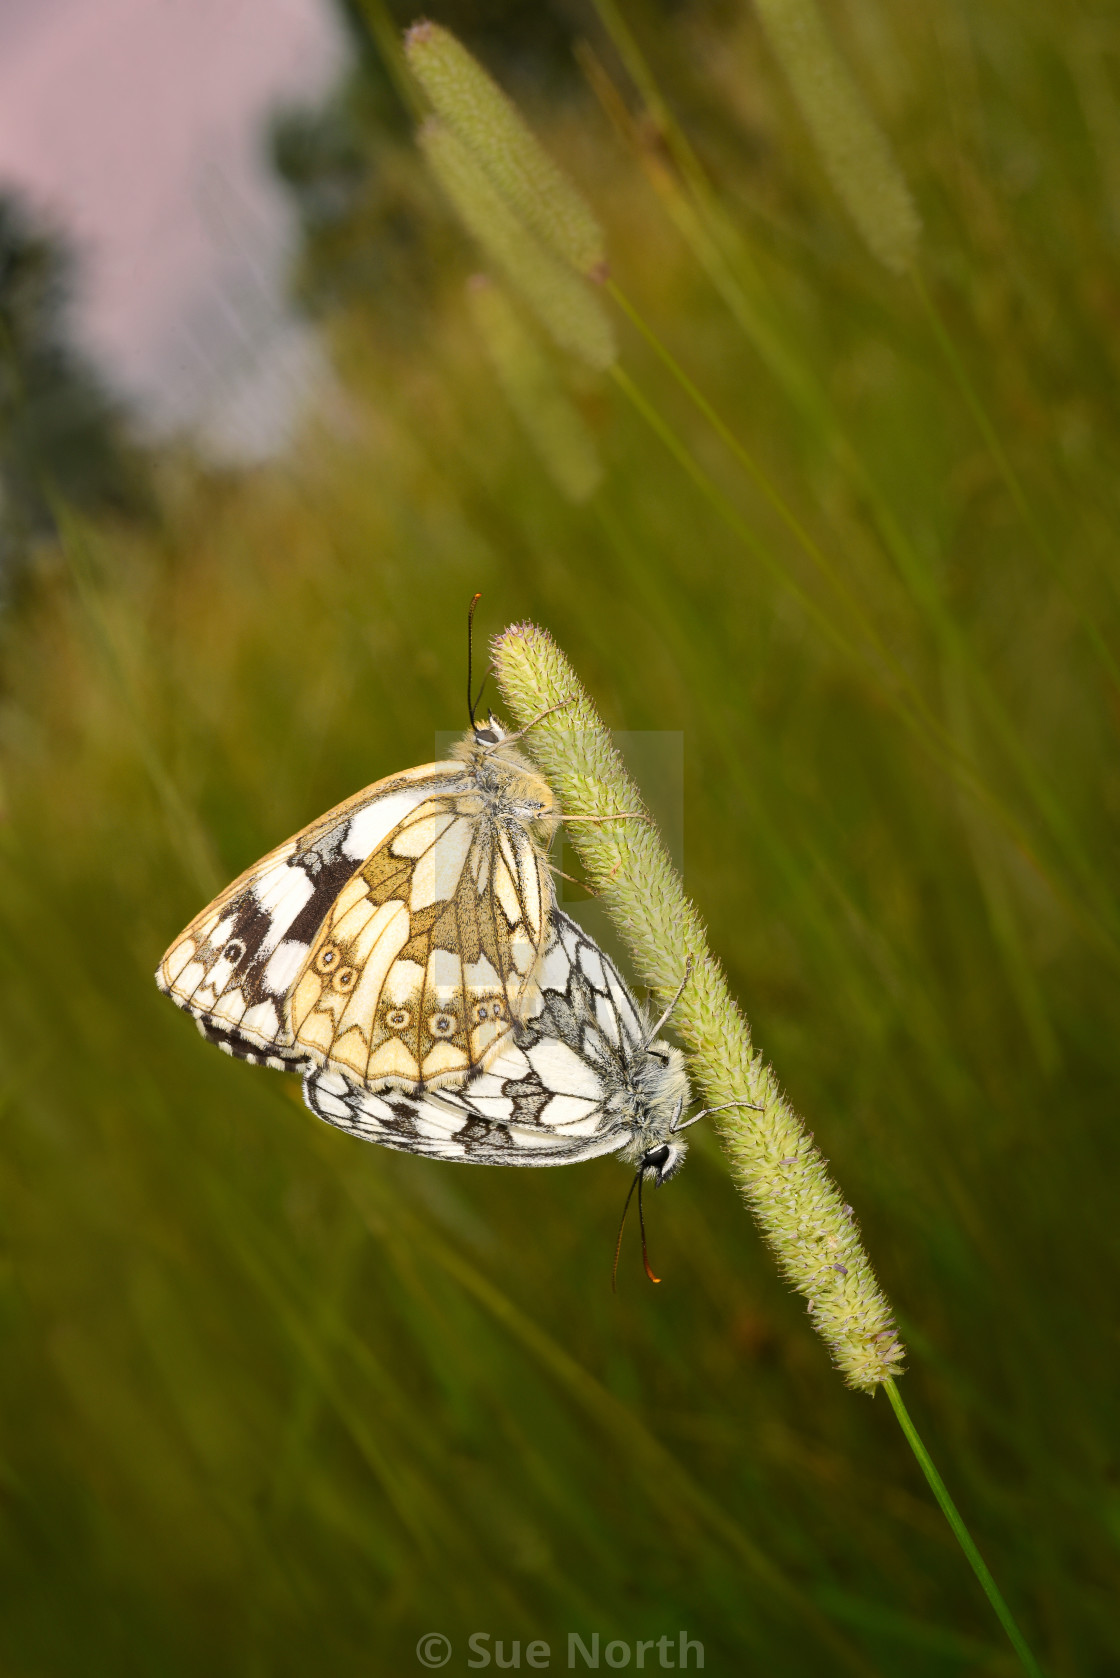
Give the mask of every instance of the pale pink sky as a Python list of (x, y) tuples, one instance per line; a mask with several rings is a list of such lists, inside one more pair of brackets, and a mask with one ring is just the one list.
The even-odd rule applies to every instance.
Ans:
[(153, 426), (197, 425), (222, 449), (251, 454), (279, 442), (317, 358), (311, 336), (291, 320), (283, 304), (283, 273), (294, 230), (289, 206), (268, 172), (263, 139), (266, 116), (279, 104), (320, 98), (341, 69), (343, 47), (331, 0), (0, 0), (0, 186), (16, 185), (76, 243), (80, 260), (77, 320), (84, 340), (109, 374), (140, 401)]

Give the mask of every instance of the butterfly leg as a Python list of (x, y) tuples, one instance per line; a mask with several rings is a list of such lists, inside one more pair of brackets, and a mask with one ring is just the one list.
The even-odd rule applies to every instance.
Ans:
[(584, 823), (592, 823), (599, 824), (618, 820), (635, 819), (642, 820), (653, 825), (653, 818), (646, 812), (640, 811), (598, 816), (591, 815), (577, 816), (564, 815), (560, 818), (565, 824)]
[(651, 1043), (655, 1041), (678, 1003), (691, 974), (694, 959), (690, 953), (686, 961), (685, 973), (677, 990), (657, 1022), (646, 1035), (642, 1048), (648, 1048)]
[(743, 1101), (736, 1101), (702, 1111), (683, 1123), (676, 1123), (673, 1127), (673, 1134), (689, 1127), (704, 1118), (714, 1113), (740, 1107), (744, 1107), (757, 1111), (763, 1111), (764, 1109), (761, 1104)]
[(548, 707), (517, 732), (505, 736), (502, 742), (503, 745), (508, 745), (519, 740), (532, 728), (553, 712), (565, 707), (573, 702), (575, 695), (566, 698)]
[(567, 881), (579, 885), (588, 891), (590, 896), (594, 897), (599, 895), (588, 886), (586, 881), (577, 879), (561, 869), (546, 858), (545, 862), (550, 871)]

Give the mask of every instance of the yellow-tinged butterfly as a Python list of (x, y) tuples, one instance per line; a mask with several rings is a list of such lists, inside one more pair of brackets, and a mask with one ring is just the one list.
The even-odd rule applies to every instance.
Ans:
[(551, 789), (491, 716), (486, 727), (474, 724), (449, 761), (413, 768), (381, 780), (326, 813), (241, 875), (191, 922), (166, 953), (155, 976), (161, 989), (194, 1016), (203, 1035), (230, 1054), (278, 1068), (333, 1071), (359, 1090), (427, 1091), (459, 1087), (491, 1062), (517, 1021), (535, 1009), (535, 972), (552, 938), (551, 921), (555, 898), (545, 851), (560, 818)]
[(313, 1069), (304, 1077), (304, 1097), (314, 1113), (350, 1133), (382, 1145), (442, 1159), (525, 1166), (573, 1163), (611, 1153), (655, 1171), (659, 1183), (675, 1174), (687, 1150), (675, 1137), (691, 1097), (682, 1051), (657, 1037), (666, 1016), (650, 1027), (608, 955), (559, 908), (552, 909), (552, 942), (538, 969), (531, 1004), (488, 1064), (457, 1089), (370, 1092), (332, 1070)]
[(678, 1133), (705, 1114), (682, 1118), (691, 1097), (681, 1052), (657, 1037), (671, 1009), (651, 1028), (607, 955), (557, 907), (546, 851), (561, 817), (551, 790), (491, 715), (485, 728), (475, 723), (467, 665), (471, 729), (448, 760), (391, 775), (330, 810), (240, 876), (175, 939), (156, 972), (158, 986), (195, 1017), (202, 1035), (233, 1056), (304, 1074), (304, 1098), (315, 1115), (365, 1140), (438, 1159), (525, 1166), (562, 1165), (614, 1153), (635, 1164), (639, 1206), (645, 1180), (661, 1185), (677, 1172), (687, 1151)]
[(552, 909), (552, 941), (538, 969), (530, 1006), (488, 1064), (458, 1088), (411, 1093), (397, 1090), (369, 1091), (336, 1071), (315, 1069), (304, 1075), (304, 1098), (313, 1113), (349, 1134), (383, 1146), (446, 1161), (532, 1167), (568, 1164), (614, 1154), (636, 1167), (630, 1195), (637, 1189), (646, 1275), (656, 1282), (646, 1252), (641, 1192), (645, 1182), (660, 1187), (681, 1169), (687, 1149), (680, 1133), (707, 1114), (683, 1115), (692, 1098), (682, 1052), (658, 1037), (677, 998), (653, 1026), (644, 1017), (608, 955), (559, 908)]

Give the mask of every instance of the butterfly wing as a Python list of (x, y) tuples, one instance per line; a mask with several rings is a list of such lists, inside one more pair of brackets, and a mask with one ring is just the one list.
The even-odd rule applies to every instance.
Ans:
[(371, 1092), (333, 1071), (313, 1071), (304, 1080), (305, 1101), (316, 1115), (344, 1131), (384, 1146), (446, 1160), (535, 1167), (569, 1164), (616, 1152), (630, 1144), (629, 1102), (619, 1096), (627, 1087), (627, 1067), (643, 1043), (643, 1023), (613, 963), (574, 922), (556, 908), (552, 915), (552, 942), (536, 974), (536, 1010), (532, 1019), (519, 1025), (486, 1067), (457, 1089), (415, 1096), (404, 1091)]
[(202, 1034), (231, 1054), (285, 1069), (332, 1068), (368, 1090), (456, 1087), (492, 1061), (518, 1021), (537, 1006), (533, 974), (551, 937), (552, 888), (545, 861), (523, 822), (486, 797), (469, 763), (451, 762), (414, 769), (377, 783), (329, 812), (245, 873), (192, 922), (163, 958), (156, 982), (196, 1019)]
[(161, 989), (196, 1018), (202, 1033), (232, 1055), (281, 1067), (304, 1068), (313, 1057), (294, 1040), (287, 1000), (325, 918), (356, 870), (411, 812), (433, 794), (452, 790), (467, 778), (465, 765), (449, 762), (422, 766), (381, 780), (326, 813), (242, 874), (190, 923), (165, 954), (155, 977)]
[(416, 806), (356, 872), (329, 909), (293, 989), (290, 1013), (295, 1042), (318, 1064), (331, 1067), (365, 1089), (455, 1088), (492, 1061), (513, 1028), (535, 1005), (534, 972), (549, 941), (552, 889), (544, 860), (521, 823), (493, 813), (474, 789), (439, 792)]
[[(603, 1128), (598, 1119), (551, 1125), (535, 1116), (554, 1098), (547, 1089), (532, 1080), (512, 1091), (508, 1081), (483, 1072), (477, 1080), (491, 1094), (448, 1090), (417, 1097), (403, 1091), (389, 1090), (377, 1093), (357, 1088), (336, 1072), (317, 1071), (304, 1077), (304, 1095), (311, 1112), (340, 1129), (382, 1146), (450, 1161), (540, 1167), (573, 1163), (618, 1151), (628, 1137)], [(511, 1118), (500, 1120), (491, 1116), (497, 1110), (509, 1111)]]

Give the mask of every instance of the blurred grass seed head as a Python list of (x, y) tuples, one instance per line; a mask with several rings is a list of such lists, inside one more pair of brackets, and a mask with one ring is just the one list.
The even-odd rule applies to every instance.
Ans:
[(587, 280), (606, 278), (605, 245), (601, 228), (581, 194), (545, 153), (504, 94), (455, 37), (433, 23), (417, 24), (406, 36), (406, 56), (435, 112), (420, 126), (419, 141), (428, 164), (461, 222), (514, 293), (518, 294), (559, 347), (597, 371), (610, 367), (617, 353), (611, 320)]
[(602, 305), (584, 281), (529, 229), (455, 130), (432, 117), (421, 127), (419, 141), (426, 159), (458, 217), (489, 260), (553, 338), (557, 346), (599, 372), (608, 369), (617, 354), (612, 326)]
[(524, 323), (511, 299), (499, 285), (482, 274), (473, 276), (467, 288), (472, 315), (500, 385), (518, 421), (555, 485), (566, 498), (577, 504), (586, 500), (600, 484), (603, 472), (594, 439), (577, 408), (563, 389), (556, 370)]
[(914, 260), (921, 226), (913, 200), (885, 137), (871, 113), (860, 90), (837, 51), (814, 0), (754, 0), (762, 26), (836, 192), (872, 254), (892, 273), (902, 274)]
[(426, 20), (413, 26), (404, 37), (406, 58), (437, 116), (452, 128), (520, 220), (577, 273), (593, 279), (605, 279), (607, 264), (604, 233), (588, 204), (531, 133), (517, 109), (477, 61), (449, 31)]

